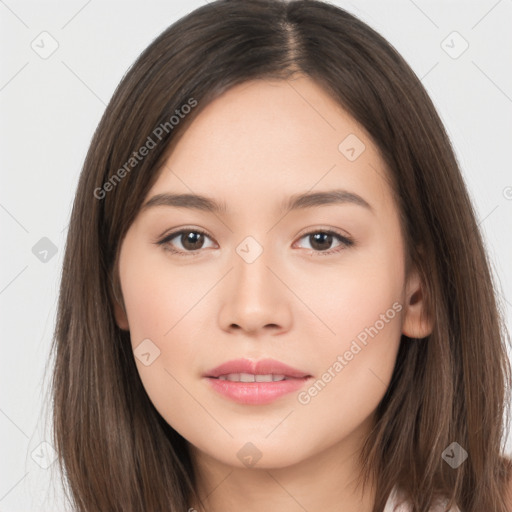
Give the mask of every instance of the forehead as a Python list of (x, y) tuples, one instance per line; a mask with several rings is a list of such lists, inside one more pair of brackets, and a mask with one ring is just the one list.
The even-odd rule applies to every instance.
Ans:
[(247, 201), (256, 202), (262, 208), (276, 199), (280, 207), (286, 197), (302, 192), (343, 188), (363, 197), (378, 208), (392, 208), (391, 189), (386, 179), (387, 171), (377, 148), (365, 130), (330, 96), (315, 81), (302, 75), (292, 80), (254, 80), (234, 86), (204, 107), (175, 144), (150, 195), (169, 192), (192, 193), (213, 196), (234, 209), (247, 206)]

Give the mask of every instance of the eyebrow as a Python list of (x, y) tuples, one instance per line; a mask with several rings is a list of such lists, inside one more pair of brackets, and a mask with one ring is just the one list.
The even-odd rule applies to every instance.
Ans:
[[(337, 204), (353, 204), (361, 206), (374, 213), (372, 206), (364, 199), (355, 193), (340, 189), (318, 192), (309, 192), (292, 195), (281, 204), (280, 210), (282, 213), (300, 209)], [(220, 214), (227, 212), (227, 206), (224, 201), (220, 202), (206, 196), (195, 194), (182, 194), (165, 193), (154, 195), (142, 206), (142, 210), (152, 207), (159, 206), (167, 206), (192, 209)]]

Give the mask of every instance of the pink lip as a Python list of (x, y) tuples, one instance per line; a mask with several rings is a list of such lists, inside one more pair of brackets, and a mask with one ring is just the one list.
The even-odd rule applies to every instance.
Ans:
[[(237, 359), (221, 364), (203, 375), (215, 391), (239, 403), (253, 405), (270, 403), (279, 397), (297, 390), (304, 385), (305, 381), (309, 379), (311, 375), (272, 359), (266, 359), (258, 361), (251, 361), (247, 359)], [(263, 375), (270, 374), (286, 376), (286, 380), (270, 382), (237, 382), (217, 379), (220, 376), (234, 373), (246, 373)]]
[(221, 375), (225, 375), (235, 373), (269, 374), (284, 375), (287, 377), (296, 378), (302, 378), (310, 375), (306, 373), (273, 359), (265, 359), (258, 361), (253, 361), (246, 359), (236, 359), (224, 363), (207, 372), (204, 376), (207, 377), (218, 377)]

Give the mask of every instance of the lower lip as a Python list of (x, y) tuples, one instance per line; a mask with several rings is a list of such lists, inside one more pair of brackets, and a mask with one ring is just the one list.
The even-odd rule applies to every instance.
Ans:
[(207, 378), (214, 390), (236, 402), (243, 404), (256, 405), (267, 404), (286, 394), (299, 390), (310, 377), (294, 378), (271, 382), (237, 382), (225, 380), (221, 380), (217, 378)]

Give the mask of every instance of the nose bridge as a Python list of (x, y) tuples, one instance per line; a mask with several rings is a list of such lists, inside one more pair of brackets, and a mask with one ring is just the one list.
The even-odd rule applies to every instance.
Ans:
[(252, 303), (254, 308), (258, 303), (260, 308), (265, 303), (270, 301), (275, 287), (271, 285), (270, 281), (273, 276), (268, 267), (272, 265), (272, 254), (267, 242), (266, 247), (252, 236), (248, 236), (236, 247), (234, 261), (234, 265), (235, 295), (239, 301), (243, 299), (247, 305)]
[(282, 285), (269, 268), (276, 266), (277, 255), (273, 254), (271, 250), (258, 241), (254, 237), (248, 236), (236, 248), (232, 260), (231, 284), (223, 298), (220, 315), (220, 320), (224, 328), (228, 329), (235, 326), (248, 331), (256, 331), (267, 326), (274, 328), (288, 328), (291, 320), (291, 315), (285, 291)]

